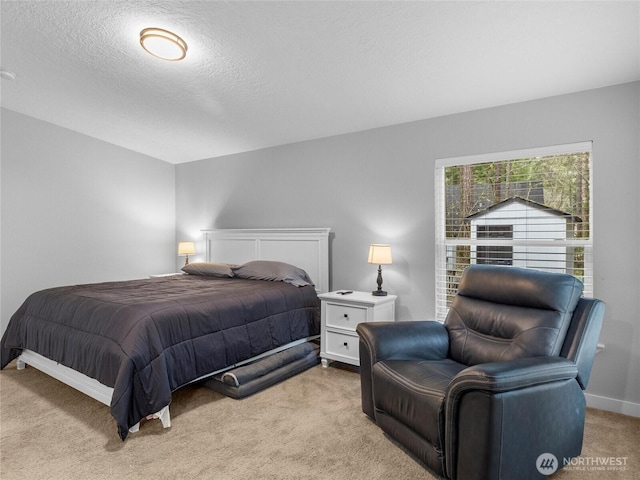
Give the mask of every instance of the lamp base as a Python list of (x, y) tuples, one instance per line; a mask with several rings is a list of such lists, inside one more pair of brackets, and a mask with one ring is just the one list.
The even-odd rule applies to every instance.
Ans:
[(379, 290), (375, 290), (377, 291), (372, 291), (372, 295), (375, 296), (387, 296), (387, 292), (385, 291)]

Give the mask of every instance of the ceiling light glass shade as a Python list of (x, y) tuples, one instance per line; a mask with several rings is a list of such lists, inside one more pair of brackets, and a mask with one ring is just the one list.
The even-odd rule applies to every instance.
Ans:
[(159, 58), (171, 61), (177, 61), (185, 58), (188, 47), (185, 41), (177, 35), (169, 31), (158, 28), (145, 28), (140, 33), (140, 44), (147, 52)]
[(0, 78), (8, 80), (15, 80), (16, 76), (17, 75), (13, 72), (5, 70), (0, 70)]

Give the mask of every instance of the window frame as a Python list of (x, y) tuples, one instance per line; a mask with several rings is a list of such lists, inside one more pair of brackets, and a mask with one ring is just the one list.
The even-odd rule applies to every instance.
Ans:
[[(565, 155), (580, 152), (588, 152), (589, 156), (588, 166), (589, 170), (589, 238), (573, 238), (555, 242), (553, 245), (571, 247), (584, 247), (584, 276), (585, 282), (584, 296), (593, 297), (593, 238), (594, 226), (593, 203), (593, 146), (592, 141), (582, 142), (507, 151), (436, 159), (434, 179), (435, 186), (435, 312), (437, 320), (444, 321), (448, 310), (447, 299), (451, 294), (448, 280), (447, 251), (464, 246), (492, 246), (492, 238), (446, 238), (446, 232), (445, 167), (467, 165), (559, 155)], [(536, 247), (544, 247), (550, 245), (543, 240), (512, 240), (509, 244), (513, 246)]]

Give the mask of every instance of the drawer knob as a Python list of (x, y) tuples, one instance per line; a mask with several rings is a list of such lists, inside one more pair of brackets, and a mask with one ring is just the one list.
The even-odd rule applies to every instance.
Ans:
[(348, 347), (348, 343), (346, 342), (344, 342), (344, 345), (347, 349)]
[(344, 318), (348, 318), (348, 314), (346, 313), (343, 314)]

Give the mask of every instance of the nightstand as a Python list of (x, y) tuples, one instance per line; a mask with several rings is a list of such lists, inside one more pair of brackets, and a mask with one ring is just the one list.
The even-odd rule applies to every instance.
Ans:
[(374, 296), (369, 292), (361, 292), (355, 291), (349, 294), (341, 295), (342, 290), (318, 295), (321, 300), (321, 349), (320, 354), (323, 367), (328, 367), (329, 359), (359, 366), (359, 338), (356, 332), (356, 328), (359, 323), (370, 322), (395, 321), (395, 307), (396, 295), (389, 295), (382, 297)]

